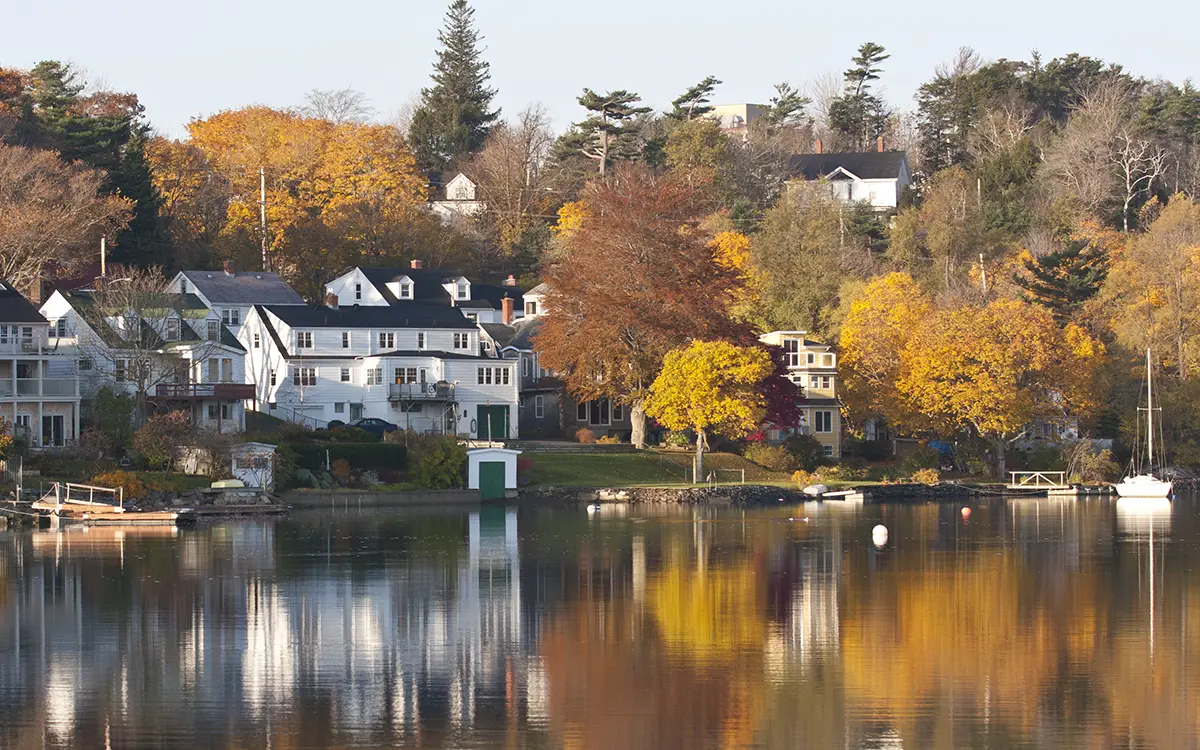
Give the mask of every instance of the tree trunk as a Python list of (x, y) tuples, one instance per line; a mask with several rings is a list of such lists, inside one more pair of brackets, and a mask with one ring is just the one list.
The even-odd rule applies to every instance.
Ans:
[(705, 481), (704, 470), (704, 452), (706, 448), (706, 435), (703, 429), (696, 430), (696, 451), (694, 459), (693, 472), (693, 483), (698, 484)]
[(639, 399), (632, 402), (630, 410), (631, 432), (631, 442), (638, 450), (647, 448), (646, 435), (646, 417), (643, 399)]
[(1003, 436), (999, 436), (993, 439), (996, 451), (996, 461), (997, 479), (1004, 481), (1006, 474), (1006, 443)]

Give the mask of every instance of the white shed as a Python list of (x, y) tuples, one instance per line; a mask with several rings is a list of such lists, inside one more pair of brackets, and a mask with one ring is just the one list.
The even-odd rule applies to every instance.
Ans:
[(518, 450), (499, 448), (482, 448), (468, 451), (468, 488), (480, 490), (481, 498), (487, 500), (505, 498), (510, 490), (515, 491), (517, 487), (517, 457), (522, 452)]
[(247, 442), (233, 446), (231, 452), (233, 476), (243, 482), (248, 487), (259, 487), (269, 491), (273, 489), (274, 472), (276, 445), (257, 442)]

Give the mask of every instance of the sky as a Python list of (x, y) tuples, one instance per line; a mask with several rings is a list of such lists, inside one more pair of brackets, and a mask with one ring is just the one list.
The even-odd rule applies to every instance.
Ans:
[[(1139, 17), (1128, 3), (1028, 0), (982, 3), (943, 0), (879, 3), (802, 3), (793, 1), (609, 0), (601, 4), (555, 0), (472, 0), (500, 106), (509, 115), (540, 101), (560, 129), (583, 115), (575, 100), (584, 86), (599, 90), (624, 88), (640, 93), (647, 104), (662, 109), (688, 86), (711, 74), (722, 80), (713, 103), (766, 102), (780, 80), (799, 86), (816, 77), (843, 71), (861, 42), (877, 41), (891, 54), (880, 82), (890, 104), (902, 110), (914, 109), (913, 95), (939, 64), (951, 60), (961, 46), (971, 46), (985, 59), (1027, 59), (1034, 49), (1046, 59), (1073, 51), (1120, 63), (1133, 74), (1179, 82), (1200, 73), (1194, 38), (1200, 6), (1181, 0), (1164, 0)], [(0, 0), (0, 15), (8, 29), (0, 49), (0, 66), (28, 68), (43, 58), (71, 61), (109, 89), (137, 93), (154, 128), (167, 135), (183, 138), (188, 120), (255, 103), (282, 107), (301, 105), (308, 90), (352, 87), (367, 94), (379, 120), (388, 121), (428, 83), (446, 2), (359, 0), (198, 0), (188, 3), (157, 0), (123, 0), (118, 4), (82, 0)]]

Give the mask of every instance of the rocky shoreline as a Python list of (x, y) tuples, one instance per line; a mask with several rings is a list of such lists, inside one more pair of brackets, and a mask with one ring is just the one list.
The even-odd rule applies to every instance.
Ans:
[[(519, 492), (519, 499), (524, 502), (573, 504), (582, 503), (664, 504), (695, 505), (701, 504), (746, 506), (813, 501), (821, 498), (807, 495), (798, 489), (748, 484), (685, 488), (602, 488), (542, 487), (522, 488)], [(892, 502), (919, 502), (960, 500), (978, 493), (981, 489), (969, 485), (945, 484), (932, 486), (921, 484), (895, 484), (853, 488), (864, 500)]]

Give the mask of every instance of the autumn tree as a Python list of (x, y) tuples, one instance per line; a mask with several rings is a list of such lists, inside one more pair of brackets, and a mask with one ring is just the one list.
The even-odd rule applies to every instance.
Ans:
[(456, 161), (481, 149), (500, 113), (490, 107), (496, 91), (488, 87), (491, 66), (482, 58), (481, 37), (474, 25), (474, 9), (464, 0), (452, 0), (446, 15), (445, 24), (437, 37), (440, 44), (432, 76), (433, 86), (422, 90), (421, 101), (413, 114), (408, 132), (408, 140), (419, 167), (429, 174), (439, 174)]
[(629, 405), (635, 446), (645, 446), (645, 400), (668, 352), (692, 339), (739, 339), (745, 334), (730, 322), (724, 305), (718, 303), (738, 281), (734, 272), (719, 265), (699, 224), (703, 208), (703, 193), (670, 175), (657, 175), (645, 167), (632, 165), (620, 168), (609, 181), (589, 183), (584, 195), (586, 206), (576, 229), (560, 235), (557, 259), (546, 278), (552, 290), (546, 303), (549, 313), (535, 343), (547, 367), (561, 374), (570, 392), (580, 399), (611, 398)]
[(725, 341), (693, 341), (689, 346), (671, 351), (666, 356), (660, 373), (651, 385), (645, 404), (647, 414), (669, 429), (694, 431), (696, 435), (696, 450), (693, 469), (694, 482), (704, 481), (703, 456), (707, 448), (707, 436), (712, 432), (737, 440), (761, 424), (766, 414), (764, 396), (757, 387), (773, 372), (773, 364), (767, 352), (758, 347), (740, 347)]
[(0, 144), (0, 276), (24, 291), (30, 291), (52, 263), (57, 270), (68, 272), (90, 259), (100, 235), (112, 236), (127, 224), (132, 210), (131, 201), (102, 191), (102, 174), (79, 163), (65, 164), (52, 152)]
[(485, 206), (482, 219), (505, 256), (510, 256), (532, 226), (545, 224), (543, 217), (552, 210), (556, 198), (550, 191), (544, 166), (553, 140), (548, 113), (539, 104), (524, 109), (513, 122), (499, 124), (489, 137), (483, 149), (471, 164), (470, 170)]
[(981, 252), (990, 257), (998, 250), (986, 228), (975, 182), (962, 167), (954, 167), (935, 174), (929, 182), (923, 204), (903, 210), (892, 227), (889, 255), (904, 268), (915, 269), (932, 268), (941, 276), (944, 289), (950, 290)]
[(728, 199), (731, 186), (728, 182), (728, 177), (733, 160), (733, 145), (716, 122), (709, 119), (699, 119), (685, 122), (673, 129), (668, 138), (665, 149), (667, 165), (678, 172), (691, 184), (711, 186), (715, 194), (721, 194)]

